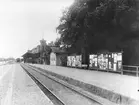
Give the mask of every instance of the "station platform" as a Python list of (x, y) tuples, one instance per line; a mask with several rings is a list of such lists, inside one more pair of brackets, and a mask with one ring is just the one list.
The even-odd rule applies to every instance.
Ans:
[(139, 77), (130, 76), (118, 74), (114, 73), (106, 72), (97, 71), (81, 69), (72, 68), (57, 66), (46, 65), (34, 64), (29, 64), (33, 66), (34, 66), (50, 71), (67, 77), (72, 78), (79, 81), (86, 83), (102, 88), (113, 92), (120, 95), (128, 97), (135, 100), (139, 101), (139, 90), (138, 92), (139, 86)]

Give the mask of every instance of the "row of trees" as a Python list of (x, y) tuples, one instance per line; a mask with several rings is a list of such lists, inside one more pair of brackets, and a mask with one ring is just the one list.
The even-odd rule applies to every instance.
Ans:
[(124, 52), (123, 56), (125, 65), (126, 64), (130, 64), (135, 65), (139, 64), (139, 56), (138, 52), (139, 44), (139, 35), (138, 37), (139, 27), (138, 4), (137, 0), (75, 0), (73, 4), (69, 7), (64, 10), (63, 13), (62, 17), (60, 19), (60, 23), (58, 27), (57, 26), (57, 31), (61, 36), (59, 40), (59, 42), (64, 45), (66, 49), (74, 49), (76, 53), (77, 52), (94, 53), (100, 52), (101, 50), (114, 51), (122, 51)]
[(0, 62), (7, 61), (15, 61), (15, 59), (11, 57), (7, 58), (0, 58)]

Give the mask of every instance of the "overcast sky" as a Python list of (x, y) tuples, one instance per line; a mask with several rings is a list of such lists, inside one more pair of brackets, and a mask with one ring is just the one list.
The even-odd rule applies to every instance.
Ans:
[(62, 11), (63, 8), (69, 6), (73, 3), (73, 0), (0, 0), (0, 57), (15, 57), (15, 58), (19, 57), (23, 54), (29, 49), (31, 49), (39, 44), (40, 39), (42, 39), (44, 32), (44, 39), (48, 42), (55, 40), (57, 36), (56, 29), (55, 30), (56, 27), (59, 23), (59, 19), (61, 15)]

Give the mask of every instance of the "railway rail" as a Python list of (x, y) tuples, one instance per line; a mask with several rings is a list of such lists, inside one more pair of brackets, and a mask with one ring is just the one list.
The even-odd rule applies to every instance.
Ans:
[[(26, 65), (21, 64), (22, 67), (27, 73), (36, 83), (45, 94), (47, 96), (49, 96), (47, 97), (51, 99), (54, 104), (55, 105), (74, 105), (78, 105), (78, 102), (79, 102), (79, 105), (84, 105), (82, 104), (89, 105), (105, 105), (101, 103), (96, 101), (97, 100), (92, 99), (77, 91), (72, 88), (69, 87), (64, 85), (64, 84), (57, 81), (49, 77), (41, 72), (38, 71), (40, 70), (32, 69), (34, 68)], [(73, 99), (70, 97), (79, 96), (83, 98), (76, 97), (78, 98), (76, 99), (74, 100), (82, 99), (80, 101), (75, 102), (75, 104), (74, 103), (74, 101), (70, 100), (66, 102), (64, 101), (66, 100), (62, 99), (63, 98), (53, 92), (51, 88), (47, 87), (48, 85), (41, 81), (41, 79), (36, 76), (39, 76), (45, 78), (45, 82), (49, 80), (50, 82), (51, 80), (51, 84), (58, 84), (57, 87), (57, 89), (59, 85), (59, 87), (63, 87), (62, 90), (65, 89), (65, 91), (69, 91), (69, 100), (70, 98)], [(68, 97), (68, 95), (65, 96)], [(82, 103), (85, 102), (87, 103)], [(70, 102), (71, 101), (73, 102)]]
[(34, 81), (40, 88), (44, 93), (47, 97), (48, 95), (48, 97), (54, 104), (55, 105), (65, 105), (65, 103), (60, 100), (55, 94), (51, 92), (51, 90), (46, 87), (43, 83), (42, 84), (40, 80), (39, 80), (29, 72), (26, 68), (22, 66), (25, 71)]

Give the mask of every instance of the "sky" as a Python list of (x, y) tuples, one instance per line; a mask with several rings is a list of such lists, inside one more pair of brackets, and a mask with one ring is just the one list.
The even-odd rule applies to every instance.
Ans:
[(35, 47), (41, 43), (39, 41), (43, 38), (45, 39), (47, 43), (56, 39), (58, 35), (56, 32), (56, 27), (58, 26), (59, 22), (60, 16), (62, 16), (62, 10), (66, 7), (70, 6), (73, 2), (75, 0), (0, 0), (0, 58), (3, 57), (7, 58), (8, 57), (12, 57), (16, 58), (20, 57), (29, 50)]

